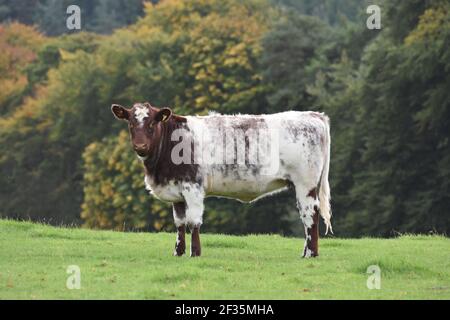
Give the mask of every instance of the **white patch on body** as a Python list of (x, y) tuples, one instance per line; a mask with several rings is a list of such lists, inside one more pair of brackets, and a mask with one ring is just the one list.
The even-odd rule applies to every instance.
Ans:
[(195, 227), (201, 225), (203, 220), (204, 204), (204, 191), (202, 187), (197, 183), (182, 183), (182, 194), (186, 204), (186, 223), (191, 226)]
[(170, 202), (180, 202), (184, 200), (181, 192), (181, 188), (179, 184), (174, 181), (170, 181), (164, 185), (160, 185), (156, 184), (150, 176), (146, 175), (144, 180), (147, 190), (153, 195), (157, 198), (163, 201)]

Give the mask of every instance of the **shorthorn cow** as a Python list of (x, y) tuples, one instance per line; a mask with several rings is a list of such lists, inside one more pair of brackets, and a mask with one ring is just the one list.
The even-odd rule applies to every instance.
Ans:
[(182, 116), (173, 114), (170, 108), (156, 108), (147, 103), (135, 103), (131, 109), (115, 104), (111, 108), (115, 117), (128, 122), (132, 145), (138, 157), (143, 163), (145, 171), (145, 183), (148, 190), (159, 199), (173, 204), (173, 218), (178, 231), (174, 254), (181, 257), (185, 252), (185, 233), (187, 224), (192, 233), (190, 256), (201, 256), (199, 229), (202, 224), (205, 198), (210, 196), (231, 198), (244, 202), (256, 201), (262, 197), (290, 188), (294, 188), (301, 221), (304, 223), (306, 239), (302, 254), (306, 258), (318, 256), (319, 213), (325, 221), (326, 233), (331, 229), (330, 191), (328, 179), (330, 158), (330, 133), (328, 117), (322, 113), (289, 111), (270, 115), (229, 115), (211, 114), (207, 116)]

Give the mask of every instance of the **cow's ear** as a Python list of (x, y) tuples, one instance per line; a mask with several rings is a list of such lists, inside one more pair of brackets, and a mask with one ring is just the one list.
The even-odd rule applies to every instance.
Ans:
[(128, 110), (122, 106), (117, 104), (113, 104), (111, 107), (112, 112), (117, 119), (124, 120), (128, 120), (129, 118), (129, 110)]
[(159, 110), (155, 116), (155, 121), (160, 122), (164, 122), (168, 121), (171, 117), (172, 116), (172, 112), (170, 108), (163, 108)]

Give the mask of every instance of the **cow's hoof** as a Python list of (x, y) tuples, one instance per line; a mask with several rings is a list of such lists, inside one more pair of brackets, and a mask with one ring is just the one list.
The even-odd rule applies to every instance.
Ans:
[(199, 257), (201, 256), (201, 252), (199, 250), (195, 250), (191, 252), (190, 257)]
[(179, 247), (175, 247), (173, 254), (173, 256), (178, 256), (180, 257), (184, 255), (185, 253), (185, 248)]
[(302, 258), (306, 258), (305, 259), (318, 257), (320, 255), (316, 252), (314, 252), (308, 249), (306, 249), (302, 254)]
[(304, 259), (309, 259), (318, 257), (318, 255), (313, 255), (309, 256), (303, 255), (300, 257)]
[(176, 250), (173, 252), (173, 256), (178, 256), (179, 257), (183, 256), (185, 252), (177, 252)]

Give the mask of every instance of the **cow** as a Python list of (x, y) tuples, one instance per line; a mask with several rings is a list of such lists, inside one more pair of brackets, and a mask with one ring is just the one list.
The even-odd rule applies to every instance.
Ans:
[(323, 113), (307, 111), (289, 111), (267, 115), (223, 115), (214, 113), (204, 116), (183, 116), (174, 114), (170, 108), (158, 108), (146, 102), (136, 103), (129, 108), (116, 104), (111, 105), (111, 109), (116, 118), (127, 122), (133, 149), (143, 164), (145, 172), (145, 185), (151, 194), (162, 201), (172, 203), (174, 222), (178, 232), (173, 256), (182, 256), (186, 249), (185, 234), (187, 225), (191, 232), (190, 257), (201, 256), (200, 229), (203, 221), (204, 199), (211, 196), (230, 198), (245, 202), (251, 202), (272, 194), (291, 188), (295, 190), (297, 207), (305, 230), (305, 243), (301, 254), (303, 258), (317, 257), (319, 253), (318, 241), (319, 235), (319, 214), (323, 218), (326, 228), (325, 234), (332, 230), (331, 224), (330, 191), (328, 179), (330, 160), (330, 133), (329, 118)]

